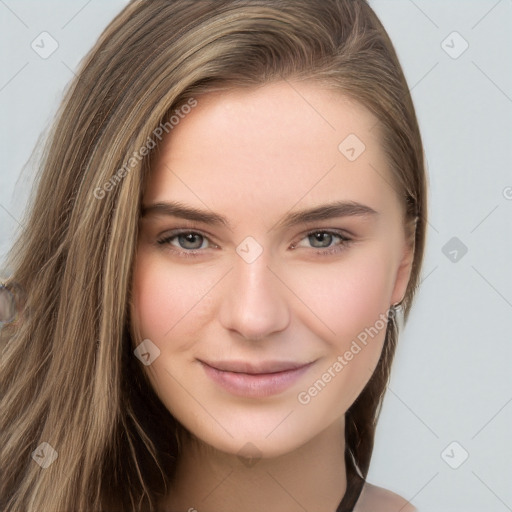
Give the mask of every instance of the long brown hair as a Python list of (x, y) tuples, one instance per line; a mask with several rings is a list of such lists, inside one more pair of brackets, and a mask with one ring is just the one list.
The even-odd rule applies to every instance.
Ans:
[[(413, 267), (403, 304), (406, 321), (417, 285), (424, 251), (426, 216), (426, 184), (422, 144), (415, 113), (406, 81), (389, 37), (365, 0), (133, 0), (109, 25), (83, 63), (65, 98), (47, 144), (33, 199), (21, 233), (9, 254), (7, 287), (24, 290), (17, 321), (4, 326), (0, 333), (2, 347), (0, 493), (0, 509), (12, 512), (40, 512), (129, 510), (154, 511), (159, 498), (166, 493), (179, 451), (179, 425), (154, 394), (133, 354), (134, 341), (130, 315), (132, 270), (137, 240), (141, 200), (152, 160), (146, 149), (160, 125), (172, 129), (171, 118), (180, 107), (214, 89), (256, 86), (279, 80), (314, 80), (364, 104), (380, 120), (377, 126), (393, 175), (393, 184), (403, 201), (406, 225), (415, 248)], [(348, 485), (343, 504), (350, 511), (368, 471), (373, 446), (375, 427), (390, 371), (398, 333), (396, 319), (390, 317), (382, 356), (369, 383), (346, 414), (346, 460)], [(45, 441), (59, 454), (54, 463), (43, 469), (30, 456)]]

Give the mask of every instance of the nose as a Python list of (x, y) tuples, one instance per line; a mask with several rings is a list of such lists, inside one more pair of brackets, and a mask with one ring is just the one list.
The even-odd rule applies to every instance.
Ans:
[(268, 267), (267, 259), (262, 255), (255, 261), (249, 264), (240, 257), (235, 263), (234, 269), (229, 273), (228, 280), (224, 283), (223, 294), (219, 314), (220, 322), (225, 329), (235, 332), (244, 338), (250, 340), (260, 340), (286, 329), (290, 322), (290, 313), (289, 306), (286, 296), (286, 288)]

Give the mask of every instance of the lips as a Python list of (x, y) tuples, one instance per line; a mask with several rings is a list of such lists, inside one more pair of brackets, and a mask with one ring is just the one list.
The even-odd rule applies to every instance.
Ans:
[(207, 376), (215, 383), (226, 391), (234, 395), (252, 398), (262, 398), (280, 394), (295, 384), (310, 368), (315, 361), (306, 363), (285, 361), (270, 361), (258, 363), (239, 361), (210, 361), (206, 362), (199, 360)]
[(200, 361), (217, 370), (236, 373), (242, 373), (254, 375), (276, 373), (285, 371), (296, 370), (310, 363), (304, 363), (280, 361), (271, 361), (259, 363), (258, 364), (241, 361), (211, 361), (213, 362)]

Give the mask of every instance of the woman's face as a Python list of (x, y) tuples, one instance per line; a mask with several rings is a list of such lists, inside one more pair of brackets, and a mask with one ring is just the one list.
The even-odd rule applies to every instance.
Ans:
[(133, 287), (133, 319), (142, 336), (135, 344), (147, 339), (137, 350), (157, 394), (176, 419), (201, 440), (220, 450), (236, 454), (250, 446), (264, 457), (281, 455), (301, 446), (341, 418), (371, 377), (383, 347), (388, 307), (403, 298), (409, 277), (412, 254), (406, 243), (402, 221), (402, 210), (378, 137), (375, 117), (363, 107), (341, 95), (314, 84), (280, 82), (259, 88), (207, 94), (197, 98), (198, 105), (172, 129), (159, 150), (145, 193)]

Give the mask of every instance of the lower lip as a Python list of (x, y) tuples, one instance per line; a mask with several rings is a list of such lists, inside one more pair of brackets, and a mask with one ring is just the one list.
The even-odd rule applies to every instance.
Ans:
[(263, 398), (278, 394), (283, 392), (297, 382), (297, 380), (309, 370), (313, 363), (308, 364), (299, 368), (280, 372), (264, 374), (254, 374), (238, 373), (219, 370), (201, 362), (206, 374), (215, 382), (232, 394), (239, 396), (255, 398)]

